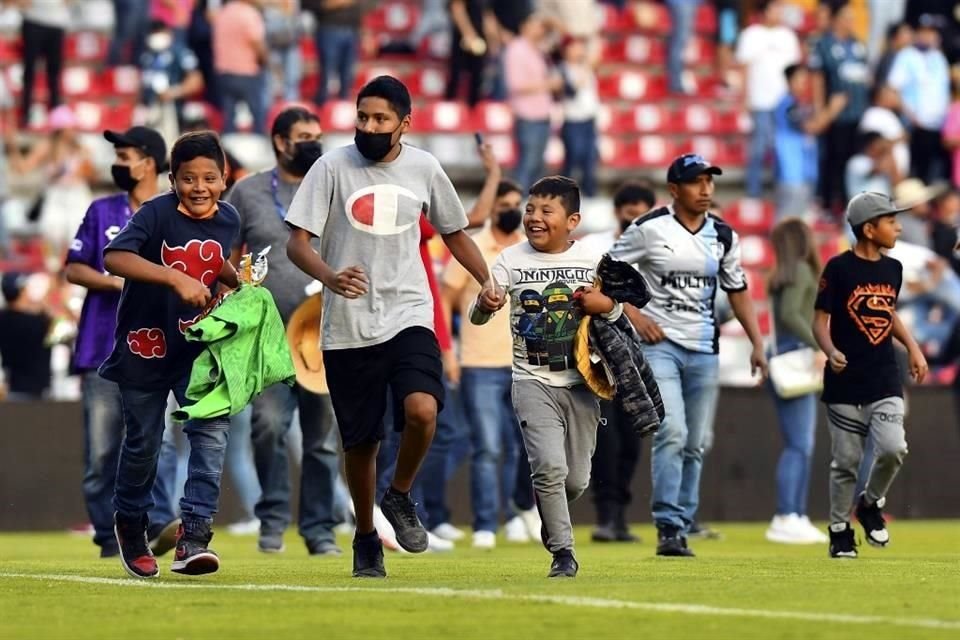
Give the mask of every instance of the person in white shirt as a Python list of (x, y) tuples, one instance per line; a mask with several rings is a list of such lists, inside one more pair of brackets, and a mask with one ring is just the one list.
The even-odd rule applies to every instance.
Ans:
[(728, 225), (709, 212), (714, 190), (713, 176), (723, 173), (699, 155), (686, 154), (675, 159), (668, 170), (667, 179), (673, 204), (654, 210), (629, 227), (610, 251), (611, 258), (634, 264), (646, 281), (652, 300), (640, 311), (625, 304), (625, 311), (644, 342), (643, 351), (660, 388), (666, 415), (654, 439), (652, 454), (652, 512), (658, 531), (657, 555), (693, 557), (686, 540), (697, 513), (704, 441), (718, 396), (719, 330), (714, 310), (718, 288), (726, 291), (733, 311), (752, 343), (751, 370), (766, 377), (767, 365), (763, 343), (741, 262), (738, 234)]
[(793, 30), (782, 24), (782, 0), (769, 0), (761, 6), (763, 21), (749, 26), (742, 32), (736, 51), (736, 60), (747, 68), (747, 105), (751, 113), (753, 125), (746, 180), (747, 196), (757, 198), (762, 195), (764, 160), (773, 146), (774, 122), (774, 110), (787, 92), (787, 85), (784, 73), (787, 67), (800, 61), (801, 53), (798, 39)]

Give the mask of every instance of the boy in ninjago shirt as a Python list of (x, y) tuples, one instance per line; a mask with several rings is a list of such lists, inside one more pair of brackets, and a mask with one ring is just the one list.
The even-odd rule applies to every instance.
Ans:
[[(125, 279), (118, 310), (114, 351), (99, 369), (101, 376), (120, 385), (126, 433), (121, 449), (114, 501), (116, 534), (122, 565), (132, 577), (155, 578), (160, 571), (146, 543), (147, 513), (153, 505), (149, 494), (155, 478), (169, 392), (173, 392), (181, 406), (189, 403), (185, 394), (192, 366), (203, 347), (185, 340), (184, 331), (199, 319), (202, 310), (214, 296), (219, 283), (236, 288), (237, 274), (227, 258), (239, 232), (239, 217), (234, 207), (218, 200), (225, 188), (224, 153), (216, 134), (208, 131), (184, 134), (175, 142), (171, 154), (171, 192), (147, 201), (104, 251), (104, 266), (111, 274)], [(182, 517), (172, 570), (194, 576), (214, 572), (220, 567), (217, 555), (207, 547), (211, 538), (212, 518), (217, 509), (229, 419), (223, 417), (189, 422), (184, 427), (191, 449), (184, 495), (180, 502)]]

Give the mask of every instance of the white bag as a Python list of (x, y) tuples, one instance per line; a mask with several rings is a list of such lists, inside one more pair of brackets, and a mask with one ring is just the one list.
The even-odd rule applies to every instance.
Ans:
[(780, 398), (790, 399), (821, 391), (823, 387), (823, 371), (816, 366), (816, 350), (807, 347), (772, 356), (769, 360), (769, 376), (775, 391)]

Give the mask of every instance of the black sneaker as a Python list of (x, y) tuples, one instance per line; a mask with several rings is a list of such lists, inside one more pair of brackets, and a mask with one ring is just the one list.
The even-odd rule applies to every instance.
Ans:
[(830, 525), (828, 529), (830, 541), (829, 548), (829, 553), (831, 558), (842, 558), (855, 559), (858, 555), (853, 528), (847, 523), (836, 523)]
[(548, 578), (572, 578), (576, 577), (579, 566), (575, 558), (571, 549), (562, 549), (553, 554), (553, 559)]
[(159, 557), (171, 550), (176, 545), (179, 528), (181, 524), (181, 518), (177, 518), (165, 524), (153, 525), (148, 526), (147, 535), (150, 548), (154, 555)]
[(855, 512), (856, 517), (863, 528), (866, 539), (871, 546), (884, 547), (889, 543), (889, 533), (886, 528), (882, 510), (885, 503), (885, 498), (880, 498), (875, 504), (867, 505), (865, 493), (860, 495), (856, 505)]
[(687, 545), (686, 537), (682, 536), (679, 529), (675, 527), (663, 526), (665, 527), (658, 527), (658, 544), (655, 555), (667, 557), (694, 557), (695, 555)]
[(591, 539), (595, 542), (605, 543), (617, 541), (617, 534), (615, 525), (612, 523), (608, 523), (595, 528), (591, 535)]
[(136, 518), (128, 519), (115, 512), (114, 519), (114, 530), (120, 552), (119, 556), (123, 567), (129, 575), (138, 578), (156, 578), (159, 574), (159, 569), (154, 556), (148, 546), (146, 533), (147, 521), (147, 515)]
[(384, 563), (383, 546), (376, 531), (370, 534), (355, 537), (352, 545), (353, 549), (353, 577), (360, 578), (386, 578)]
[(220, 563), (217, 554), (207, 547), (213, 536), (209, 523), (202, 522), (188, 522), (181, 525), (178, 531), (174, 559), (171, 569), (174, 572), (189, 575), (202, 575), (217, 572)]
[(276, 534), (261, 534), (258, 541), (258, 550), (263, 553), (273, 554), (285, 552), (285, 547), (282, 533)]
[(386, 492), (380, 504), (381, 510), (394, 529), (397, 541), (401, 548), (411, 553), (421, 553), (427, 550), (428, 544), (427, 532), (421, 523), (417, 515), (415, 502), (407, 495), (396, 491), (391, 487)]

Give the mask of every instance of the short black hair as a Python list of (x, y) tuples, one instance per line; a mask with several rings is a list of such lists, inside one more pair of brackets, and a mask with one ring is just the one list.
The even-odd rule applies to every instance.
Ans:
[(358, 94), (356, 103), (358, 108), (362, 99), (370, 97), (378, 97), (387, 101), (401, 120), (412, 112), (410, 93), (405, 85), (395, 77), (387, 75), (382, 75), (374, 78), (367, 83)]
[(496, 197), (499, 198), (510, 193), (519, 193), (522, 197), (523, 192), (522, 187), (515, 181), (504, 177), (498, 184), (496, 193)]
[(181, 164), (202, 157), (211, 159), (216, 163), (222, 174), (225, 169), (225, 154), (218, 135), (212, 131), (206, 130), (186, 133), (180, 136), (174, 144), (171, 151), (171, 172), (176, 175)]
[(826, 3), (830, 10), (830, 14), (831, 18), (837, 17), (842, 10), (848, 6), (849, 2), (848, 0), (830, 0)]
[[(319, 117), (313, 112), (305, 107), (297, 106), (293, 106), (282, 110), (274, 119), (271, 129), (271, 144), (274, 136), (289, 137), (291, 131), (294, 125), (300, 122), (319, 122)], [(277, 156), (279, 152), (274, 145), (274, 152)]]
[(869, 131), (862, 133), (859, 139), (859, 148), (862, 152), (866, 150), (877, 141), (884, 139), (883, 135), (876, 131)]
[(866, 239), (864, 231), (864, 227), (869, 222), (865, 222), (858, 225), (852, 226), (852, 231), (854, 236), (857, 241), (861, 241)]
[(788, 83), (792, 80), (793, 76), (799, 72), (807, 70), (807, 68), (805, 65), (798, 63), (788, 65), (783, 72)]
[(613, 203), (615, 208), (619, 208), (628, 205), (640, 203), (646, 204), (650, 209), (656, 204), (656, 196), (653, 190), (644, 184), (634, 181), (630, 181), (621, 185), (614, 194)]
[(889, 42), (893, 40), (902, 29), (909, 26), (908, 22), (902, 21), (893, 24), (888, 27), (886, 31), (886, 41)]
[(580, 190), (577, 182), (566, 176), (555, 175), (542, 178), (534, 183), (529, 190), (529, 196), (554, 197), (560, 200), (568, 216), (574, 213), (580, 213)]

